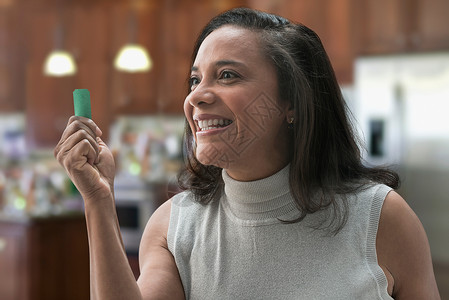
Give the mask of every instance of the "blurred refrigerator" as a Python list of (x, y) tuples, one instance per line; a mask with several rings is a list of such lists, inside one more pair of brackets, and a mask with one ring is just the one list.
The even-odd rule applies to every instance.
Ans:
[(368, 164), (381, 165), (390, 165), (401, 174), (402, 185), (399, 191), (419, 217), (425, 228), (428, 235), (434, 261), (449, 264), (449, 112), (449, 52), (447, 53), (435, 53), (370, 57), (362, 57), (357, 60), (355, 66), (354, 105), (353, 110), (360, 129), (360, 134), (365, 144), (364, 157)]

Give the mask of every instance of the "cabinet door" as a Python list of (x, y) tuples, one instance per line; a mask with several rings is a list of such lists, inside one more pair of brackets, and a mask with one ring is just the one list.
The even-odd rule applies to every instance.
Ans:
[(158, 92), (158, 98), (161, 103), (163, 112), (171, 114), (183, 114), (183, 103), (188, 91), (188, 81), (190, 70), (191, 59), (194, 45), (197, 38), (204, 26), (216, 15), (226, 10), (243, 5), (246, 2), (242, 0), (218, 1), (196, 0), (183, 0), (181, 1), (164, 1), (162, 26), (161, 29), (161, 47), (164, 51), (162, 58), (163, 68), (160, 79), (161, 87)]
[(28, 299), (28, 272), (27, 274), (28, 262), (26, 252), (26, 230), (22, 230), (20, 225), (18, 226), (8, 226), (0, 225), (0, 295), (2, 300), (7, 300)]
[(25, 104), (25, 93), (21, 84), (23, 80), (21, 71), (24, 65), (23, 58), (25, 54), (25, 50), (21, 42), (21, 37), (17, 34), (17, 30), (21, 25), (19, 15), (19, 10), (7, 1), (4, 5), (0, 0), (0, 112), (14, 112), (23, 111)]
[(26, 4), (22, 8), (24, 27), (16, 34), (22, 34), (29, 50), (22, 89), (26, 91), (26, 131), (28, 145), (32, 148), (53, 148), (59, 140), (70, 116), (74, 114), (73, 109), (73, 98), (72, 94), (74, 89), (85, 88), (89, 89), (91, 94), (92, 111), (93, 119), (101, 128), (104, 134), (103, 139), (107, 140), (110, 116), (108, 98), (108, 75), (110, 71), (110, 64), (106, 60), (107, 39), (102, 33), (107, 25), (106, 15), (98, 9), (88, 10), (84, 7), (66, 7), (62, 16), (65, 21), (59, 24), (64, 27), (63, 48), (73, 54), (77, 64), (77, 72), (74, 76), (60, 77), (51, 77), (43, 75), (43, 65), (46, 57), (54, 48), (53, 35), (54, 30), (58, 25), (60, 11), (51, 5), (36, 7)]
[(182, 1), (166, 1), (163, 10), (164, 16), (163, 21), (161, 47), (164, 51), (163, 59), (162, 63), (164, 67), (161, 79), (161, 89), (159, 90), (158, 97), (162, 104), (164, 112), (177, 113), (183, 113), (183, 103), (187, 93), (188, 83), (188, 77), (190, 73), (191, 55), (196, 38), (202, 28), (210, 19), (215, 14), (211, 6), (212, 2), (206, 1), (199, 1), (186, 0)]
[(411, 1), (403, 0), (366, 0), (362, 1), (354, 1), (356, 21), (355, 28), (357, 36), (358, 45), (357, 49), (359, 54), (376, 54), (400, 52), (407, 49), (408, 32), (409, 28), (408, 18)]
[(415, 20), (410, 35), (410, 42), (412, 47), (417, 50), (424, 51), (430, 51), (449, 50), (449, 27), (447, 19), (449, 12), (449, 0), (421, 0), (416, 2), (416, 7), (414, 11), (414, 15), (410, 16)]
[(354, 6), (357, 12), (358, 24), (357, 28), (358, 50), (359, 54), (376, 54), (405, 52), (428, 51), (436, 51), (447, 50), (449, 47), (449, 27), (447, 24), (447, 15), (449, 11), (449, 1), (445, 0), (368, 0), (364, 1), (356, 1)]
[(250, 7), (277, 14), (289, 19), (291, 21), (303, 24), (315, 31), (319, 36), (329, 57), (336, 74), (338, 81), (343, 84), (352, 82), (353, 64), (354, 57), (353, 34), (352, 32), (353, 24), (352, 0), (326, 1), (328, 0), (312, 0), (292, 1), (288, 0), (272, 1), (263, 0), (265, 1), (248, 0)]
[(111, 59), (110, 64), (112, 65), (115, 57), (119, 51), (125, 44), (132, 43), (137, 43), (145, 47), (152, 60), (152, 69), (148, 72), (128, 73), (111, 68), (110, 83), (112, 112), (117, 115), (130, 115), (153, 114), (161, 111), (161, 104), (158, 98), (159, 80), (163, 71), (160, 43), (164, 35), (168, 34), (161, 25), (161, 15), (160, 8), (163, 2), (161, 1), (124, 1), (111, 7), (109, 27), (107, 30), (111, 33), (109, 56)]
[(4, 236), (0, 238), (0, 265), (1, 271), (0, 290), (0, 294), (4, 300), (11, 300), (19, 298), (20, 287), (19, 286), (21, 281), (19, 272), (20, 272), (19, 266), (21, 258), (17, 255), (19, 248), (20, 240), (19, 242), (16, 238)]
[(34, 300), (57, 300), (61, 299), (68, 300), (88, 299), (89, 295), (89, 256), (87, 230), (84, 218), (77, 217), (59, 218), (44, 220), (36, 220), (33, 225), (33, 237), (36, 243), (32, 249), (34, 262), (33, 277), (34, 289), (33, 290)]

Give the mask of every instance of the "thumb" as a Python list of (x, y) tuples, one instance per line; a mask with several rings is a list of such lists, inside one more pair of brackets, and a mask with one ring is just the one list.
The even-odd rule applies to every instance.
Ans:
[(96, 159), (95, 164), (98, 164), (100, 161), (101, 156), (102, 152), (105, 149), (103, 148), (107, 148), (107, 146), (105, 142), (98, 136), (97, 135), (96, 140), (97, 141), (99, 148), (99, 154), (98, 154)]
[(98, 136), (96, 138), (98, 144), (101, 146), (105, 147), (106, 145), (102, 139)]
[(114, 159), (112, 154), (109, 148), (106, 144), (100, 137), (96, 137), (96, 139), (98, 146), (99, 150), (99, 154), (97, 158), (96, 163), (97, 165), (102, 164), (110, 164), (112, 160), (112, 165), (114, 160)]

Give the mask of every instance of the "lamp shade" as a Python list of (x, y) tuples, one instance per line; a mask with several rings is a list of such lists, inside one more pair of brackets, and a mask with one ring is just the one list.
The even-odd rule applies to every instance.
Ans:
[(77, 69), (75, 61), (70, 53), (66, 51), (60, 50), (53, 50), (47, 57), (44, 64), (44, 74), (48, 76), (68, 76), (76, 74)]
[(146, 49), (138, 44), (127, 44), (121, 48), (116, 56), (114, 61), (114, 65), (117, 70), (128, 72), (144, 72), (149, 71), (152, 67), (152, 61)]

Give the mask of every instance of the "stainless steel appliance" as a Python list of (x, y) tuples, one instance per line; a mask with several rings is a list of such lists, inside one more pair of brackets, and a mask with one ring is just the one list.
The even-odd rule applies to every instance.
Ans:
[(115, 182), (115, 204), (121, 232), (126, 251), (130, 254), (134, 254), (138, 253), (140, 241), (146, 225), (153, 212), (167, 199), (165, 184), (148, 182), (143, 180), (137, 176), (121, 175), (117, 175)]
[(428, 53), (424, 54), (363, 57), (357, 60), (355, 71), (354, 99), (355, 107), (354, 112), (366, 144), (365, 158), (369, 163), (378, 165), (387, 164), (396, 167), (402, 177), (403, 183), (400, 192), (421, 219), (428, 236), (434, 261), (449, 264), (449, 171), (449, 52), (445, 53)]

